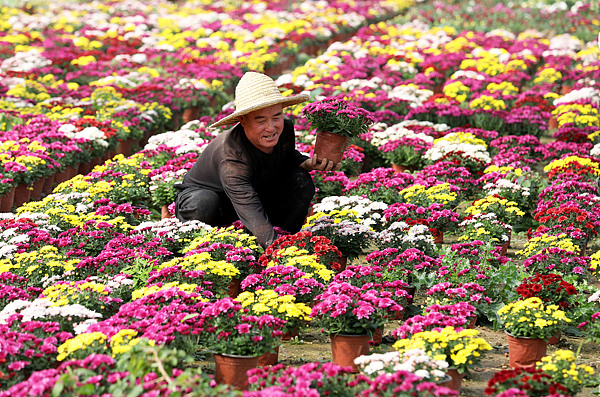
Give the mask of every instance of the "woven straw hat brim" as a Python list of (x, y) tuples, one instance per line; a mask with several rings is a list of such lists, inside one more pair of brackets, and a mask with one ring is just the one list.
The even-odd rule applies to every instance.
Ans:
[(212, 124), (209, 128), (213, 128), (225, 125), (233, 124), (237, 123), (240, 116), (245, 115), (251, 112), (269, 107), (277, 104), (281, 104), (285, 107), (294, 105), (302, 103), (308, 101), (310, 97), (308, 94), (300, 94), (295, 96), (283, 97), (279, 98), (260, 103), (246, 108), (237, 110), (233, 113)]

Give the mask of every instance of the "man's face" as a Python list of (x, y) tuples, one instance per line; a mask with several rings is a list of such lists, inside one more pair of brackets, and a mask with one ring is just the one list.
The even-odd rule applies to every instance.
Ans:
[(266, 153), (272, 153), (278, 141), (283, 129), (284, 121), (281, 104), (277, 104), (269, 107), (251, 112), (248, 114), (240, 117), (239, 120), (244, 129), (246, 135), (252, 144), (260, 150)]

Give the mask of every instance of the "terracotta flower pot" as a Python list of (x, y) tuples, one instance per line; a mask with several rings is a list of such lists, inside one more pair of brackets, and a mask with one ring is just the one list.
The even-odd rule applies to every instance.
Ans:
[(339, 261), (340, 267), (338, 271), (339, 272), (341, 272), (345, 270), (347, 266), (348, 261), (348, 257), (344, 255), (342, 255)]
[(354, 363), (355, 358), (369, 353), (369, 342), (371, 339), (369, 335), (344, 335), (340, 334), (334, 335), (330, 335), (332, 352), (332, 359), (333, 363), (341, 366), (352, 367), (353, 372), (358, 372), (358, 368)]
[(47, 176), (44, 182), (42, 193), (46, 195), (51, 194), (54, 186), (55, 178), (56, 173), (51, 175)]
[(548, 345), (555, 345), (559, 343), (560, 342), (561, 334), (559, 331), (558, 333), (548, 339), (547, 342)]
[(41, 178), (34, 182), (32, 188), (33, 186), (30, 199), (35, 201), (39, 201), (41, 198), (43, 190), (44, 185), (46, 178)]
[(412, 286), (402, 288), (410, 295), (410, 298), (407, 299), (407, 305), (408, 305), (412, 304), (414, 300), (414, 296), (416, 292), (416, 287)]
[(456, 368), (448, 368), (446, 374), (451, 378), (444, 382), (440, 382), (438, 385), (443, 386), (456, 391), (460, 393), (462, 385), (462, 379), (464, 378), (464, 374), (460, 374)]
[(78, 174), (85, 175), (89, 174), (95, 165), (93, 162), (93, 159), (90, 159), (90, 161), (80, 163), (78, 167)]
[(290, 330), (286, 332), (282, 335), (282, 340), (285, 341), (289, 341), (294, 338), (299, 336), (299, 328), (297, 325)]
[(228, 296), (232, 298), (236, 298), (239, 294), (240, 293), (240, 289), (241, 279), (235, 278), (233, 278), (230, 282), (228, 289)]
[(324, 158), (337, 164), (341, 162), (345, 150), (348, 144), (349, 139), (344, 136), (327, 132), (318, 131), (317, 133), (314, 152), (317, 156), (317, 160), (320, 162)]
[(403, 320), (404, 314), (404, 309), (402, 310), (398, 310), (394, 311), (394, 319), (399, 321)]
[(167, 206), (166, 204), (161, 207), (161, 219), (171, 218), (172, 216), (169, 211), (168, 208), (168, 204)]
[(478, 316), (476, 315), (472, 317), (469, 317), (468, 320), (467, 324), (466, 324), (468, 329), (474, 329), (476, 325), (477, 319), (478, 321)]
[(391, 164), (391, 168), (397, 173), (401, 173), (410, 172), (410, 171), (409, 167), (403, 166), (405, 165), (395, 164)]
[(97, 157), (92, 158), (90, 162), (91, 168), (90, 166), (90, 171), (91, 171), (97, 166), (103, 164), (102, 158), (101, 156), (97, 156)]
[(497, 246), (499, 247), (501, 252), (499, 253), (504, 256), (505, 256), (509, 247), (510, 243), (510, 237), (509, 235), (509, 240), (502, 244), (503, 245)]
[(256, 368), (258, 364), (258, 357), (242, 356), (219, 354), (214, 354), (215, 366), (215, 381), (219, 384), (226, 384), (234, 387), (239, 390), (245, 390), (247, 386), (247, 371)]
[(191, 106), (193, 107), (186, 108), (183, 112), (182, 119), (183, 117), (183, 123), (185, 124), (191, 121), (196, 120), (199, 118), (200, 111), (200, 107), (198, 106)]
[(258, 365), (259, 367), (276, 365), (278, 361), (279, 350), (279, 346), (278, 346), (274, 348), (275, 352), (273, 353), (266, 353), (258, 357)]
[(444, 235), (443, 231), (439, 231), (439, 229), (437, 235), (434, 236), (434, 243), (437, 244), (443, 244)]
[(17, 185), (15, 189), (14, 200), (14, 206), (18, 208), (19, 207), (28, 202), (29, 202), (31, 195), (32, 189), (31, 191), (30, 186), (22, 183), (18, 185)]
[(372, 337), (371, 341), (373, 345), (380, 345), (382, 342), (383, 332), (383, 328), (376, 328)]
[(12, 185), (12, 188), (6, 193), (0, 197), (0, 212), (11, 212), (11, 211), (14, 201), (16, 187)]
[(557, 119), (555, 116), (551, 116), (548, 123), (548, 129), (554, 130), (558, 128), (558, 124)]
[(514, 337), (507, 333), (509, 352), (509, 364), (511, 368), (532, 367), (546, 355), (547, 343), (544, 339), (536, 338), (530, 338)]
[(64, 170), (59, 172), (55, 174), (54, 179), (54, 181), (57, 185), (71, 179), (75, 176), (77, 175), (78, 170), (79, 169), (73, 166), (66, 166)]

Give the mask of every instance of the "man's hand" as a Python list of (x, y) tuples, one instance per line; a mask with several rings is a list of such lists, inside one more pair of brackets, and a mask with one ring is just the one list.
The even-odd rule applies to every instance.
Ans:
[(312, 158), (304, 161), (300, 166), (308, 171), (316, 170), (321, 171), (336, 171), (340, 168), (341, 164), (340, 163), (336, 164), (332, 161), (330, 161), (325, 158), (324, 157), (320, 163), (318, 163), (316, 153)]

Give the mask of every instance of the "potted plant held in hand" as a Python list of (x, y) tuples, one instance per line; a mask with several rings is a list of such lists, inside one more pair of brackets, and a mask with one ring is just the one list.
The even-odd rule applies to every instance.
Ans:
[(357, 107), (351, 105), (345, 101), (338, 99), (329, 98), (312, 103), (303, 108), (303, 113), (307, 119), (311, 122), (311, 126), (316, 129), (317, 133), (315, 145), (315, 153), (319, 162), (324, 158), (337, 164), (341, 162), (344, 151), (348, 144), (350, 138), (354, 137), (367, 132), (369, 127), (375, 120), (371, 114), (367, 110)]
[(376, 328), (381, 328), (394, 311), (402, 310), (402, 306), (396, 303), (390, 291), (357, 287), (345, 282), (334, 281), (329, 284), (324, 292), (315, 298), (316, 303), (311, 312), (311, 317), (316, 318), (321, 325), (329, 331), (331, 339), (333, 363), (342, 366), (351, 366), (355, 372), (359, 371), (354, 362), (355, 358), (368, 353), (369, 349), (369, 342)]

